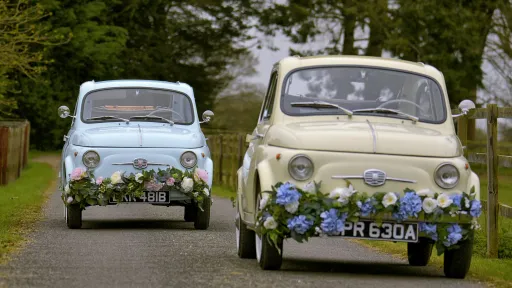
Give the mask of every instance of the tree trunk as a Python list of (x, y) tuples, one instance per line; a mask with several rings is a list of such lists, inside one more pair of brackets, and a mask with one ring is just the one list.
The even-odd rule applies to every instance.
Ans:
[(341, 51), (343, 55), (356, 55), (358, 54), (354, 46), (354, 31), (356, 27), (356, 20), (357, 8), (353, 0), (344, 0), (343, 3), (343, 12), (342, 10), (343, 18), (344, 39), (343, 44), (342, 51)]
[(388, 21), (387, 10), (388, 0), (374, 0), (370, 2), (371, 6), (369, 13), (369, 21), (370, 19), (369, 27), (370, 29), (369, 40), (365, 55), (370, 56), (375, 56), (379, 57), (382, 56), (383, 44), (385, 39), (386, 25)]

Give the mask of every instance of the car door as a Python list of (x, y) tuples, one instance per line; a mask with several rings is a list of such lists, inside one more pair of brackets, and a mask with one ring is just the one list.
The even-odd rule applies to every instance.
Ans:
[(276, 92), (278, 73), (276, 69), (272, 71), (266, 95), (261, 108), (257, 126), (256, 127), (251, 135), (247, 135), (246, 141), (250, 142), (249, 147), (244, 157), (243, 172), (243, 183), (244, 187), (242, 197), (242, 207), (245, 213), (253, 215), (255, 206), (255, 193), (258, 191), (254, 191), (255, 187), (256, 175), (256, 167), (260, 160), (257, 152), (260, 145), (262, 145), (264, 140), (265, 135), (271, 125), (271, 118)]

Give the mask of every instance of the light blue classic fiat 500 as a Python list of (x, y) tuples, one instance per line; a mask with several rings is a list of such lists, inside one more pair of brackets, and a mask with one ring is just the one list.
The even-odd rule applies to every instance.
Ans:
[(89, 206), (100, 205), (104, 206), (122, 203), (131, 205), (144, 204), (185, 207), (185, 221), (194, 222), (195, 229), (207, 229), (209, 225), (211, 200), (210, 195), (213, 171), (213, 165), (206, 139), (200, 128), (200, 124), (209, 122), (214, 115), (210, 110), (205, 111), (199, 121), (192, 87), (185, 83), (137, 80), (116, 80), (99, 82), (89, 81), (81, 85), (73, 116), (67, 106), (60, 106), (58, 112), (61, 118), (71, 117), (72, 121), (70, 130), (64, 137), (60, 177), (67, 227), (76, 229), (82, 227), (82, 211)]

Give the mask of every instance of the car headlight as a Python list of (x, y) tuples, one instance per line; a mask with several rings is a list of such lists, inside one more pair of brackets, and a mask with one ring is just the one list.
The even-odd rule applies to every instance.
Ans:
[(290, 160), (288, 168), (290, 176), (296, 180), (297, 180), (301, 181), (309, 179), (313, 174), (314, 168), (313, 163), (307, 156), (303, 155), (296, 155)]
[(182, 166), (188, 169), (193, 168), (197, 163), (197, 157), (194, 152), (188, 151), (186, 152), (185, 152), (181, 155), (180, 162)]
[(100, 161), (100, 157), (98, 153), (94, 151), (88, 151), (84, 153), (82, 159), (84, 165), (88, 168), (93, 168), (97, 167)]
[(436, 184), (442, 188), (449, 189), (454, 187), (458, 184), (460, 176), (458, 169), (453, 165), (448, 163), (446, 163), (439, 165), (437, 169), (434, 176)]

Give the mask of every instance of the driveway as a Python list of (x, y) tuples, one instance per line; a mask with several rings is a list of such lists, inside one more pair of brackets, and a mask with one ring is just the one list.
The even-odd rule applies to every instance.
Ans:
[(337, 238), (316, 238), (305, 244), (298, 244), (293, 241), (285, 242), (282, 271), (261, 271), (255, 260), (240, 259), (236, 256), (234, 225), (234, 210), (229, 200), (216, 198), (213, 205), (210, 230), (195, 231), (192, 223), (183, 222), (183, 207), (162, 207), (139, 204), (87, 208), (83, 215), (83, 230), (68, 230), (63, 216), (63, 207), (57, 191), (48, 202), (45, 212), (46, 216), (32, 236), (29, 244), (7, 266), (0, 266), (0, 286), (15, 287), (239, 287), (373, 287), (385, 288), (414, 287), (483, 287), (479, 284), (465, 280), (446, 279), (440, 270), (430, 267), (409, 267), (405, 261), (368, 249), (350, 241)]

